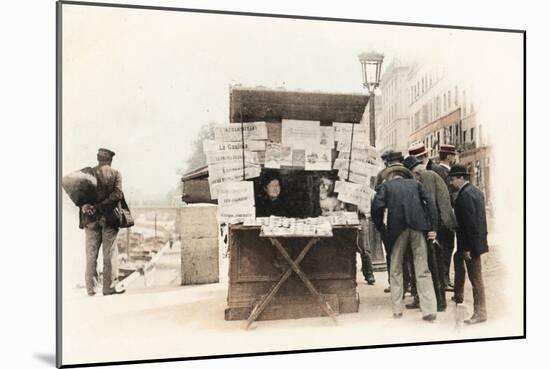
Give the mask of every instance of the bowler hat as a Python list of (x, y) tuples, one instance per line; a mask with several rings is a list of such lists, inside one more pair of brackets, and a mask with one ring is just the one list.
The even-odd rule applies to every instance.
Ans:
[(405, 167), (411, 171), (418, 165), (422, 163), (422, 162), (418, 160), (415, 156), (411, 155), (404, 159), (403, 164)]
[(456, 149), (454, 145), (446, 144), (442, 144), (440, 147), (439, 153), (441, 153), (455, 155), (457, 154)]
[(461, 177), (459, 176), (465, 177), (469, 175), (465, 166), (458, 164), (452, 166), (449, 173), (449, 177)]
[(428, 153), (428, 152), (424, 144), (423, 143), (419, 143), (410, 147), (408, 151), (409, 151), (409, 155), (413, 155), (416, 157), (418, 157)]
[(385, 159), (385, 161), (389, 161), (387, 162), (393, 161), (397, 161), (402, 162), (404, 158), (403, 157), (402, 153), (397, 151), (393, 151), (389, 153), (388, 153)]
[(387, 149), (389, 150), (385, 150), (381, 155), (381, 159), (384, 161), (387, 161), (387, 159), (390, 154), (396, 152), (392, 149)]

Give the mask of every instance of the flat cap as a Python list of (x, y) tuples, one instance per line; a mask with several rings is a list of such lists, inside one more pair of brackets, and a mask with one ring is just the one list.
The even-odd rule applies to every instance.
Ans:
[(111, 159), (114, 155), (115, 157), (115, 152), (114, 152), (111, 150), (104, 148), (99, 148), (97, 153), (98, 157), (109, 159)]

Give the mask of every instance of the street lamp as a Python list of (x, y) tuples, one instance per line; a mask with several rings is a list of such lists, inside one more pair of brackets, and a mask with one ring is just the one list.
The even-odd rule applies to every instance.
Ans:
[(380, 82), (381, 68), (384, 57), (384, 55), (373, 51), (361, 53), (358, 57), (361, 64), (363, 80), (363, 87), (368, 89), (369, 95), (369, 108), (370, 142), (371, 146), (375, 146), (375, 123), (374, 90), (378, 87)]
[[(369, 126), (370, 145), (374, 147), (376, 138), (375, 129), (375, 106), (374, 102), (375, 96), (374, 91), (379, 86), (381, 73), (381, 68), (384, 57), (382, 54), (372, 51), (361, 53), (358, 57), (361, 64), (363, 80), (363, 86), (368, 89), (369, 95)], [(385, 270), (386, 263), (382, 247), (381, 236), (374, 226), (374, 222), (368, 221), (368, 240), (364, 238), (363, 242), (367, 244), (371, 251), (371, 262), (375, 270)]]

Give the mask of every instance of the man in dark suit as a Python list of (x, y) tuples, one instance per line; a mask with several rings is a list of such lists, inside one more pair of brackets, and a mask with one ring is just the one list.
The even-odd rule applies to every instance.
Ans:
[[(453, 231), (447, 228), (442, 228), (438, 233), (440, 243), (442, 247), (442, 256), (444, 263), (443, 265), (444, 269), (443, 274), (445, 279), (444, 283), (447, 291), (454, 291), (454, 286), (451, 282), (449, 275), (451, 261), (454, 248), (454, 241), (455, 235)], [(448, 183), (450, 168), (455, 164), (457, 152), (454, 145), (446, 144), (441, 144), (439, 152), (439, 156), (440, 160), (439, 165), (440, 170), (436, 171), (441, 177), (448, 187), (449, 193), (451, 200), (451, 204), (453, 204), (456, 193), (455, 189)]]
[[(394, 172), (399, 172), (405, 178), (413, 178), (412, 173), (402, 165), (404, 158), (401, 152), (392, 150), (387, 150), (380, 156), (384, 162), (385, 166), (377, 175), (374, 187), (376, 192), (382, 183), (387, 180), (388, 176)], [(391, 247), (386, 241), (382, 240), (383, 245), (386, 255), (386, 260), (388, 276), (388, 287), (384, 289), (384, 293), (388, 293), (392, 290), (389, 285), (390, 281)], [(407, 265), (404, 271), (405, 289), (411, 284), (412, 274), (412, 266), (410, 269)]]
[(461, 165), (454, 165), (449, 172), (450, 183), (458, 192), (455, 204), (455, 213), (458, 225), (457, 233), (457, 251), (454, 256), (455, 270), (455, 290), (453, 300), (457, 303), (462, 303), (464, 294), (465, 271), (464, 264), (466, 265), (468, 276), (473, 288), (474, 310), (472, 317), (464, 321), (468, 324), (474, 324), (483, 322), (487, 319), (484, 284), (483, 285), (481, 255), (488, 252), (487, 231), (487, 226), (484, 197), (481, 191), (467, 180), (468, 176), (466, 168)]
[[(426, 232), (429, 239), (435, 239), (438, 222), (438, 214), (433, 200), (426, 192), (422, 184), (413, 179), (406, 179), (397, 170), (388, 176), (388, 180), (380, 186), (373, 200), (371, 207), (371, 218), (387, 243), (392, 246), (390, 273), (390, 280), (393, 315), (397, 318), (401, 317), (404, 309), (403, 290), (403, 260), (405, 251), (410, 243), (416, 275), (417, 287), (420, 299), (420, 306), (424, 320), (431, 321), (436, 320), (436, 301), (431, 274), (428, 267), (427, 246), (424, 232)], [(387, 228), (383, 222), (385, 209), (387, 209)]]
[(115, 211), (123, 196), (121, 176), (119, 172), (111, 167), (112, 159), (115, 153), (109, 149), (99, 148), (97, 155), (98, 164), (91, 171), (97, 180), (97, 195), (95, 201), (80, 206), (80, 222), (79, 226), (85, 230), (86, 242), (86, 261), (85, 282), (88, 295), (95, 296), (95, 285), (97, 278), (97, 260), (99, 249), (103, 248), (103, 295), (119, 294), (126, 291), (116, 291), (115, 286), (118, 281), (117, 277), (118, 271), (116, 238), (119, 228), (119, 220)]

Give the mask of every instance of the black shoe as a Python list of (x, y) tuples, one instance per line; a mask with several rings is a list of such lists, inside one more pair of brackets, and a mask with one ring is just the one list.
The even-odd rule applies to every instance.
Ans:
[(409, 309), (418, 309), (420, 308), (419, 301), (416, 301), (416, 300), (411, 303), (405, 305), (406, 308)]
[(445, 312), (446, 310), (446, 306), (438, 306), (437, 308), (437, 312)]
[(403, 314), (401, 313), (393, 313), (393, 317), (397, 319), (402, 318)]
[(95, 296), (96, 292), (94, 291), (87, 291), (87, 295), (90, 296)]
[(389, 285), (388, 288), (387, 286), (384, 290), (384, 293), (390, 293), (391, 291), (391, 289)]
[(472, 318), (465, 320), (464, 323), (469, 324), (469, 325), (481, 323), (486, 321), (487, 320), (486, 318), (472, 317)]
[(369, 276), (365, 278), (366, 281), (368, 285), (374, 285), (375, 283), (375, 279), (373, 275), (369, 275)]
[(463, 302), (463, 298), (458, 298), (454, 296), (453, 297), (452, 295), (451, 300), (454, 302), (458, 304), (464, 303)]
[(117, 291), (117, 290), (113, 288), (114, 289), (106, 290), (108, 291), (103, 291), (103, 295), (105, 296), (109, 295), (122, 294), (126, 292), (125, 288), (124, 290)]
[(421, 318), (425, 321), (427, 321), (431, 322), (435, 321), (437, 316), (435, 315), (437, 314), (429, 314), (424, 316)]

